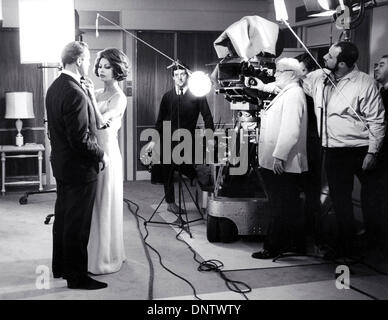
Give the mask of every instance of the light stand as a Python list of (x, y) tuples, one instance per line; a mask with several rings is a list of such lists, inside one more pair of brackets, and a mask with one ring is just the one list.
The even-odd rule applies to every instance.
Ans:
[[(159, 224), (166, 225), (175, 225), (186, 231), (192, 239), (192, 233), (191, 233), (189, 224), (198, 221), (203, 220), (203, 215), (196, 200), (194, 198), (188, 186), (184, 180), (181, 173), (181, 165), (178, 165), (178, 194), (179, 196), (178, 209), (177, 220), (171, 223), (165, 222), (152, 221), (152, 219), (162, 203), (165, 200), (166, 196), (164, 196), (151, 216), (148, 221), (143, 224), (147, 225), (149, 223)], [(186, 188), (198, 211), (201, 216), (201, 218), (189, 221), (186, 208), (186, 204), (184, 196), (184, 191), (182, 186), (182, 182)], [(184, 88), (180, 87), (178, 97), (178, 108), (177, 112), (178, 124), (178, 130), (180, 127), (180, 119), (181, 99), (181, 95), (183, 95), (183, 89)], [(169, 187), (171, 183), (174, 183), (173, 179), (174, 173), (174, 168), (175, 164), (172, 162), (168, 178), (167, 184)], [(182, 219), (182, 213), (184, 213), (186, 220)], [(182, 202), (184, 207), (182, 209)]]

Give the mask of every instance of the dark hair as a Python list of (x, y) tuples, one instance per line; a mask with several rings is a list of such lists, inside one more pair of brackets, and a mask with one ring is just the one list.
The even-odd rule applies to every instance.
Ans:
[(334, 44), (335, 47), (339, 47), (341, 48), (341, 52), (339, 54), (337, 58), (337, 63), (342, 62), (344, 62), (349, 68), (354, 66), (358, 58), (359, 54), (358, 49), (355, 44), (352, 43), (352, 42), (342, 41)]
[(174, 72), (177, 70), (185, 70), (185, 71), (188, 76), (188, 71), (186, 71), (190, 68), (188, 66), (184, 64), (179, 61), (178, 60), (179, 64), (176, 64), (172, 67), (171, 72), (172, 76), (174, 76)]
[(107, 59), (112, 68), (113, 72), (113, 78), (118, 81), (121, 81), (127, 78), (129, 71), (129, 62), (128, 58), (121, 50), (114, 48), (108, 48), (98, 52), (94, 67), (94, 71), (97, 77), (99, 76), (98, 72), (100, 61), (103, 58)]
[(317, 67), (315, 63), (312, 58), (311, 58), (309, 54), (305, 53), (302, 54), (297, 56), (296, 58), (299, 62), (303, 62), (308, 72), (314, 71)]
[(388, 59), (388, 54), (384, 54), (381, 58), (381, 59), (385, 58)]
[(77, 61), (77, 59), (83, 55), (88, 46), (85, 42), (79, 41), (75, 41), (68, 43), (64, 48), (61, 55), (62, 63), (64, 67), (68, 64), (71, 64)]

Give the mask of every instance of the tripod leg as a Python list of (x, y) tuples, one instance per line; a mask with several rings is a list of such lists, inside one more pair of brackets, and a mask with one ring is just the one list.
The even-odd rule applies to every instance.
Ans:
[[(179, 191), (182, 193), (182, 197), (183, 201), (184, 209), (186, 220), (187, 221), (183, 222), (182, 228), (186, 231), (187, 231), (190, 236), (190, 238), (193, 238), (190, 229), (189, 222), (190, 224), (188, 217), (187, 210), (184, 197), (184, 193), (183, 188)], [(185, 230), (185, 226), (187, 226), (187, 230)]]
[(202, 218), (203, 220), (203, 214), (199, 206), (197, 201), (194, 198), (189, 188), (184, 180), (182, 179), (183, 182), (188, 192), (196, 207)]
[(151, 222), (152, 219), (161, 205), (164, 200), (165, 200), (165, 195), (160, 202), (157, 207), (154, 211), (150, 218), (144, 223), (146, 224), (150, 222)]

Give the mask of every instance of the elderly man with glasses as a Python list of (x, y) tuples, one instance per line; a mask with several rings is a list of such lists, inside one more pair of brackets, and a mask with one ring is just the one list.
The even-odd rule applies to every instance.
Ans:
[[(300, 207), (298, 186), (300, 174), (308, 170), (306, 148), (307, 118), (307, 107), (305, 95), (299, 80), (304, 75), (298, 61), (292, 58), (283, 58), (277, 64), (276, 79), (275, 83), (267, 85), (266, 91), (279, 92), (272, 102), (262, 110), (261, 119), (259, 147), (259, 162), (261, 174), (265, 184), (269, 200), (271, 218), (268, 231), (264, 243), (264, 250), (252, 254), (252, 258), (263, 259), (273, 258), (286, 251), (300, 251), (304, 250), (303, 227), (303, 214)], [(261, 82), (258, 86), (264, 86)], [(256, 87), (260, 90), (264, 89)]]

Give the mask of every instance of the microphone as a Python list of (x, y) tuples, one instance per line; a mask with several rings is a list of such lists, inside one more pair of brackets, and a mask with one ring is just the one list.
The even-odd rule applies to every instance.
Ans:
[(100, 37), (99, 36), (98, 26), (99, 18), (100, 14), (98, 12), (97, 14), (95, 23), (96, 31), (96, 38)]

